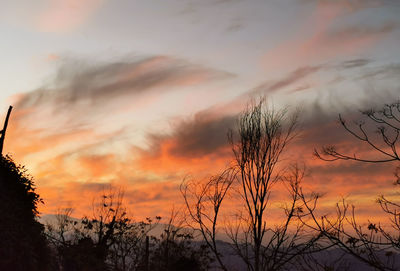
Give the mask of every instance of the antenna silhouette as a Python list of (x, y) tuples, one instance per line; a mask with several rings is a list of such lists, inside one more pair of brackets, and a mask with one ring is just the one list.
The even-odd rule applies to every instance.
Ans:
[(11, 106), (10, 105), (5, 119), (5, 120), (3, 128), (0, 132), (1, 137), (0, 138), (0, 155), (2, 155), (3, 151), (4, 141), (8, 124), (9, 118), (13, 107)]

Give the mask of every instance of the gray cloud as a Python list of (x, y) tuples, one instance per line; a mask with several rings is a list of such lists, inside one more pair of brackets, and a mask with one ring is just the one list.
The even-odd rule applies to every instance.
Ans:
[(350, 27), (343, 28), (339, 29), (334, 29), (327, 33), (329, 37), (329, 40), (334, 42), (346, 40), (351, 40), (357, 38), (367, 37), (373, 35), (382, 34), (386, 34), (391, 32), (397, 28), (397, 24), (393, 22), (386, 22), (386, 23), (373, 27), (369, 25), (361, 25)]
[(189, 121), (182, 121), (175, 125), (174, 130), (171, 135), (150, 134), (149, 137), (152, 143), (149, 152), (156, 156), (161, 145), (169, 141), (173, 142), (169, 155), (179, 157), (200, 157), (212, 154), (218, 154), (219, 151), (228, 145), (228, 131), (234, 128), (236, 123), (236, 115), (214, 115), (210, 109), (197, 113), (193, 119)]
[[(336, 69), (343, 70), (367, 67), (373, 61), (370, 59), (361, 58), (357, 59), (352, 59), (337, 63), (326, 64), (314, 66), (309, 66), (299, 67), (278, 80), (265, 82), (257, 86), (245, 94), (246, 96), (263, 95), (270, 93), (279, 91), (298, 83), (309, 76), (320, 71), (329, 72)], [(400, 64), (396, 63), (376, 68), (371, 68), (363, 72), (363, 74), (355, 79), (363, 79), (383, 75), (391, 77), (398, 77), (400, 73)], [(300, 91), (309, 89), (311, 87), (304, 82), (301, 86), (297, 86), (292, 92)]]
[[(350, 68), (355, 69), (368, 66), (373, 60), (360, 58), (361, 59), (351, 59), (343, 62), (312, 66), (301, 67), (289, 73), (279, 80), (265, 83), (241, 95), (232, 101), (227, 103), (228, 107), (237, 109), (236, 115), (232, 112), (228, 114), (221, 114), (221, 106), (207, 109), (196, 114), (192, 119), (179, 122), (173, 127), (173, 131), (170, 135), (160, 134), (150, 134), (149, 138), (152, 145), (149, 151), (152, 155), (158, 155), (161, 145), (167, 142), (172, 143), (169, 147), (169, 155), (180, 157), (200, 157), (213, 154), (218, 155), (225, 155), (219, 152), (229, 146), (227, 138), (227, 130), (235, 128), (237, 114), (244, 108), (239, 108), (238, 104), (245, 105), (247, 100), (256, 95), (261, 95), (291, 87), (298, 91), (309, 89), (309, 85), (302, 81), (306, 77), (320, 71), (325, 72), (331, 72), (341, 68), (345, 72)], [(350, 121), (363, 118), (358, 111), (380, 106), (386, 103), (396, 101), (397, 89), (377, 92), (364, 89), (356, 101), (351, 102), (342, 96), (333, 96), (325, 91), (322, 98), (318, 97), (313, 101), (304, 102), (305, 106), (301, 119), (303, 132), (299, 144), (303, 146), (303, 149), (311, 154), (314, 148), (318, 148), (325, 145), (349, 142), (350, 137), (338, 122), (338, 115), (342, 114)], [(380, 68), (379, 72), (392, 75), (399, 71), (397, 65), (388, 65)], [(364, 72), (375, 72), (375, 68), (368, 67), (360, 71)]]
[(243, 28), (244, 26), (244, 22), (243, 20), (239, 18), (236, 18), (232, 20), (229, 25), (226, 29), (227, 32), (234, 32), (239, 30)]
[(372, 121), (365, 115), (360, 112), (372, 109), (378, 111), (386, 104), (396, 102), (399, 98), (398, 89), (393, 89), (389, 91), (384, 91), (378, 92), (375, 90), (369, 91), (366, 89), (363, 96), (359, 99), (357, 103), (352, 103), (345, 104), (342, 100), (334, 99), (330, 100), (331, 105), (315, 100), (312, 104), (303, 109), (303, 131), (299, 145), (303, 149), (307, 151), (311, 154), (315, 148), (319, 150), (322, 146), (333, 145), (339, 146), (339, 151), (352, 156), (353, 152), (358, 153), (361, 151), (374, 151), (369, 145), (357, 139), (348, 132), (345, 129), (339, 122), (339, 113), (351, 129), (358, 131), (358, 123), (362, 122), (366, 131), (374, 139), (376, 144), (382, 143), (382, 140), (375, 138), (377, 128), (380, 124)]
[(139, 94), (154, 89), (158, 91), (169, 91), (177, 87), (204, 82), (209, 80), (224, 79), (233, 76), (232, 74), (207, 68), (181, 60), (163, 56), (154, 56), (110, 63), (95, 65), (89, 65), (85, 63), (77, 61), (68, 61), (62, 64), (59, 70), (52, 86), (44, 87), (28, 93), (23, 96), (16, 105), (17, 108), (23, 108), (39, 105), (50, 102), (60, 105), (71, 105), (83, 100), (88, 100), (93, 103), (106, 102), (113, 98), (123, 95)]
[(201, 156), (217, 152), (219, 149), (228, 145), (228, 139), (227, 137), (228, 131), (234, 128), (236, 121), (236, 116), (231, 115), (227, 115), (211, 119), (201, 113), (196, 115), (194, 121), (182, 123), (177, 129), (175, 133), (175, 138), (178, 143), (172, 150), (172, 155), (183, 156)]
[(375, 79), (380, 76), (386, 77), (399, 78), (400, 74), (400, 63), (393, 63), (395, 64), (390, 64), (372, 68), (363, 73), (362, 75), (357, 78), (362, 80), (365, 79)]
[(262, 94), (274, 92), (278, 91), (286, 87), (293, 85), (293, 84), (298, 82), (310, 75), (317, 72), (323, 68), (323, 66), (304, 66), (306, 67), (301, 67), (293, 71), (281, 79), (274, 82), (267, 82), (260, 85), (254, 88), (251, 92), (253, 94)]
[(344, 61), (341, 63), (340, 67), (343, 68), (347, 69), (348, 68), (358, 68), (366, 66), (371, 63), (371, 60), (369, 59), (361, 58), (359, 59), (355, 59)]

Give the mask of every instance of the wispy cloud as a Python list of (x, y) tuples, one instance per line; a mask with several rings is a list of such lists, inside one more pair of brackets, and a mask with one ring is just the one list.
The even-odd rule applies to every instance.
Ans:
[(365, 80), (366, 79), (377, 79), (380, 77), (386, 78), (397, 79), (398, 81), (400, 74), (400, 63), (394, 63), (392, 64), (388, 64), (375, 67), (369, 69), (363, 72), (357, 79)]
[(153, 57), (144, 57), (135, 59), (95, 65), (90, 65), (82, 61), (67, 61), (61, 65), (52, 86), (44, 87), (27, 93), (22, 96), (16, 105), (17, 108), (24, 108), (51, 103), (57, 104), (58, 107), (75, 105), (83, 100), (98, 105), (107, 103), (112, 99), (122, 95), (135, 95), (154, 90), (161, 92), (172, 91), (179, 87), (194, 85), (214, 80), (223, 79), (234, 76), (232, 74), (197, 65), (181, 60), (164, 56), (155, 56)]
[(311, 75), (317, 72), (323, 68), (323, 66), (304, 66), (306, 67), (301, 67), (291, 72), (279, 80), (264, 83), (256, 87), (252, 90), (253, 94), (263, 95), (274, 92), (279, 91), (293, 85), (293, 84), (297, 83)]
[(357, 68), (364, 67), (371, 63), (371, 61), (370, 59), (360, 58), (359, 59), (355, 59), (343, 61), (341, 64), (341, 67), (344, 68)]
[(359, 54), (370, 48), (389, 34), (398, 26), (393, 22), (383, 22), (372, 24), (358, 24), (342, 26), (338, 23), (338, 19), (343, 16), (368, 8), (382, 5), (376, 1), (302, 1), (309, 2), (315, 5), (315, 9), (310, 20), (303, 27), (300, 31), (298, 36), (283, 42), (273, 49), (266, 53), (263, 59), (265, 66), (273, 69), (290, 67), (294, 64), (299, 65), (310, 65), (318, 63), (324, 63), (341, 58), (345, 58), (356, 53)]

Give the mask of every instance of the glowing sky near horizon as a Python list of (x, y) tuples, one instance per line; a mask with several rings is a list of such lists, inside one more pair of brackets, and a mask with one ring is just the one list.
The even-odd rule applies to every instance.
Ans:
[(172, 206), (180, 204), (179, 184), (186, 175), (201, 178), (224, 168), (232, 158), (226, 138), (227, 130), (233, 127), (236, 114), (240, 112), (252, 97), (265, 95), (275, 107), (301, 107), (304, 126), (301, 138), (288, 150), (290, 158), (305, 161), (310, 171), (306, 185), (325, 194), (325, 203), (331, 204), (345, 196), (357, 202), (361, 213), (368, 217), (367, 211), (377, 195), (392, 191), (391, 180), (394, 165), (333, 164), (315, 160), (312, 156), (313, 148), (332, 143), (358, 150), (335, 122), (338, 113), (352, 115), (358, 110), (400, 99), (400, 2), (393, 0), (282, 0), (270, 1), (212, 0), (193, 1), (119, 0), (22, 0), (4, 2), (0, 11), (0, 32), (3, 36), (0, 48), (0, 108), (4, 113), (10, 103), (15, 106), (6, 140), (6, 151), (29, 169), (45, 202), (40, 208), (43, 213), (53, 213), (59, 208), (75, 206), (78, 215), (85, 212), (93, 195), (109, 183), (124, 187), (127, 204), (138, 217), (168, 214)]

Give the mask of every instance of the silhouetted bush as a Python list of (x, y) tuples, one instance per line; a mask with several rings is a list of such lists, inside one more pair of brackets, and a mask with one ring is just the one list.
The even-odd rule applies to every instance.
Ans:
[(149, 270), (160, 271), (186, 271), (184, 270), (199, 271), (208, 270), (211, 259), (208, 247), (204, 244), (198, 244), (193, 241), (193, 234), (184, 229), (175, 227), (169, 223), (159, 238), (154, 237), (152, 238), (153, 244), (150, 261), (150, 266)]

